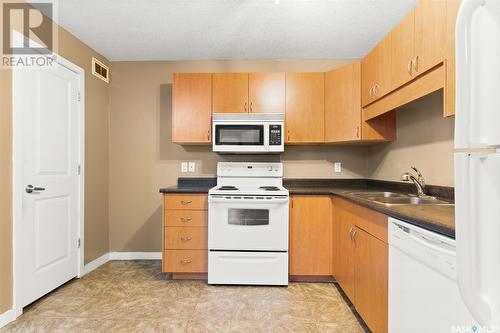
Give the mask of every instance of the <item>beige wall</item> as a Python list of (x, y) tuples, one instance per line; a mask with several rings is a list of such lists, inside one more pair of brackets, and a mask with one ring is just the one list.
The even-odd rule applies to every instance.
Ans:
[[(86, 263), (108, 252), (109, 248), (108, 203), (108, 145), (109, 113), (109, 86), (91, 75), (91, 57), (94, 56), (108, 64), (107, 60), (65, 30), (59, 28), (59, 48), (58, 53), (85, 70), (85, 109), (86, 113), (85, 124), (85, 238), (85, 259)], [(12, 180), (12, 79), (11, 71), (1, 69), (0, 74), (0, 183), (1, 188), (0, 195), (0, 314), (12, 307), (12, 192), (11, 188)]]
[(12, 96), (12, 72), (9, 70), (0, 70), (0, 190), (0, 291), (0, 314), (11, 308), (12, 300), (12, 162)]
[[(212, 153), (210, 146), (181, 146), (171, 143), (171, 78), (173, 72), (274, 71), (325, 71), (350, 62), (349, 60), (277, 61), (210, 61), (188, 62), (112, 62), (110, 137), (110, 193), (110, 251), (161, 251), (161, 196), (158, 192), (159, 188), (174, 185), (180, 174), (180, 161), (195, 161), (197, 165), (197, 172), (189, 176), (216, 176), (216, 162), (223, 160), (234, 161), (277, 161), (281, 159), (285, 164), (285, 177), (309, 177), (320, 178), (343, 177), (365, 177), (367, 147), (345, 146), (305, 146), (287, 147), (285, 153), (280, 156), (223, 156)], [(343, 162), (343, 172), (338, 174), (333, 173), (333, 161)]]
[(398, 109), (397, 114), (397, 140), (390, 143), (375, 145), (369, 148), (368, 170), (370, 178), (399, 181), (400, 176), (404, 171), (409, 171), (411, 166), (415, 166), (421, 170), (428, 184), (454, 186), (453, 171), (453, 155), (454, 117), (442, 118), (443, 106), (442, 101), (443, 95), (441, 90)]

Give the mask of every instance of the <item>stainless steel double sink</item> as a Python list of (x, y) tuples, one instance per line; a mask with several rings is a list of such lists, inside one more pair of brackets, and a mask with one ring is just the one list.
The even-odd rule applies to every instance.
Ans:
[(358, 191), (354, 192), (349, 192), (350, 195), (354, 196), (377, 203), (382, 204), (387, 206), (398, 205), (453, 205), (453, 203), (445, 200), (439, 199), (435, 197), (430, 196), (422, 197), (418, 197), (413, 195), (401, 193), (393, 192), (369, 191)]

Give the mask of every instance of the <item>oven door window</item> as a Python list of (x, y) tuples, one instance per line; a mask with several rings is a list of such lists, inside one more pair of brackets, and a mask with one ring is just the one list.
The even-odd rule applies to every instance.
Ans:
[(269, 210), (265, 209), (228, 209), (228, 224), (234, 225), (247, 226), (254, 226), (269, 225)]
[(216, 145), (234, 145), (257, 146), (262, 146), (264, 143), (264, 125), (215, 125), (215, 137)]

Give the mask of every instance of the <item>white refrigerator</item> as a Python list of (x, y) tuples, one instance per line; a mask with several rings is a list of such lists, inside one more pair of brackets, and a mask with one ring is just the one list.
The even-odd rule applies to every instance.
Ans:
[(458, 286), (463, 300), (475, 320), (486, 330), (497, 331), (500, 326), (500, 0), (462, 0), (456, 25), (456, 107), (455, 130), (455, 207)]

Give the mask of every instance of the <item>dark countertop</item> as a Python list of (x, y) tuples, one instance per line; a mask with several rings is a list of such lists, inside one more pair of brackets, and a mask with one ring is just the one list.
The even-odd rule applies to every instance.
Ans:
[[(289, 191), (291, 195), (336, 195), (385, 214), (396, 219), (404, 221), (431, 231), (439, 233), (455, 239), (454, 205), (396, 205), (388, 206), (355, 196), (350, 192), (367, 190), (376, 191), (387, 191), (407, 193), (416, 193), (412, 184), (364, 179), (284, 179), (284, 185)], [(210, 188), (216, 185), (216, 180), (212, 178), (179, 178), (178, 185), (160, 189), (160, 193), (207, 193)], [(453, 188), (427, 185), (427, 194), (452, 201), (454, 200), (454, 193)]]

